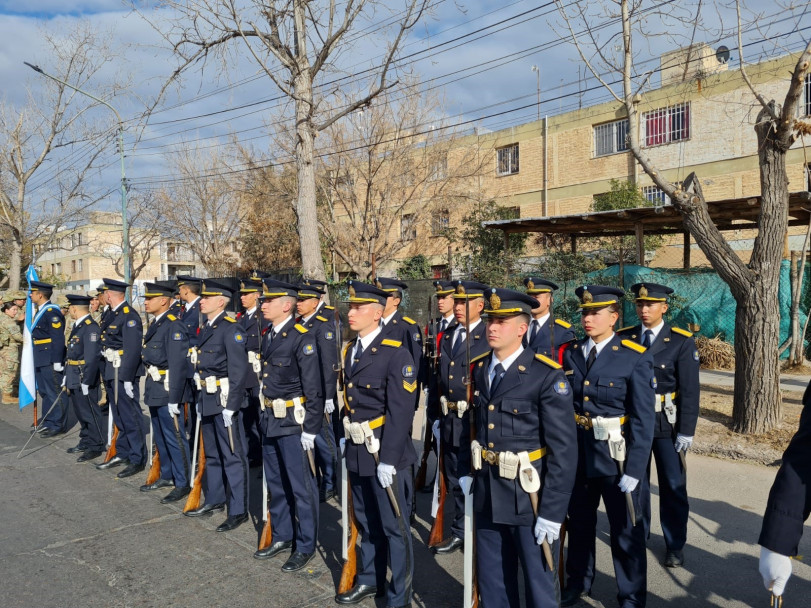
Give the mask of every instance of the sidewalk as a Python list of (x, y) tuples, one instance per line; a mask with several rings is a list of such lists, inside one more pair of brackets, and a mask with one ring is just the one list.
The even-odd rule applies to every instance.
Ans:
[[(733, 387), (735, 371), (717, 370), (708, 370), (702, 369), (700, 372), (700, 385), (726, 386)], [(801, 375), (781, 374), (780, 381), (780, 387), (782, 391), (799, 392), (804, 392), (806, 388), (811, 380), (811, 376)]]

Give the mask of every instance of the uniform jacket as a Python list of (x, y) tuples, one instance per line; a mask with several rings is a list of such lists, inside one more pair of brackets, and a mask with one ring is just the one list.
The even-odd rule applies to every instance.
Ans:
[(339, 358), (340, 336), (335, 327), (334, 318), (326, 317), (319, 309), (305, 322), (300, 323), (309, 330), (316, 338), (318, 350), (318, 355), (322, 379), (322, 393), (324, 400), (332, 399), (334, 403), (337, 398), (337, 363)]
[[(246, 352), (254, 352), (261, 356), (261, 339), (259, 325), (259, 317), (262, 313), (258, 305), (253, 313), (249, 317), (244, 311), (237, 314), (237, 321), (243, 329), (245, 337)], [(259, 380), (251, 365), (249, 363), (249, 373), (246, 380), (246, 389), (251, 389), (259, 386)]]
[[(658, 335), (647, 351), (653, 356), (654, 373), (657, 381), (656, 393), (660, 395), (668, 393), (679, 392), (674, 402), (677, 407), (677, 418), (675, 428), (668, 422), (664, 411), (657, 413), (654, 429), (654, 437), (674, 437), (676, 432), (688, 436), (694, 436), (698, 418), (700, 389), (699, 378), (699, 357), (695, 342), (690, 333), (665, 323)], [(644, 327), (639, 325), (617, 332), (624, 337), (640, 343), (643, 338)]]
[(200, 300), (199, 297), (187, 311), (184, 303), (181, 307), (181, 313), (178, 317), (187, 327), (187, 333), (189, 340), (189, 348), (198, 346), (201, 339), (202, 328), (206, 323), (206, 319), (200, 316)]
[[(439, 375), (442, 362), (441, 345), (442, 339), (446, 332), (451, 334), (456, 324), (454, 316), (443, 332), (439, 332), (439, 328), (443, 318), (439, 317), (434, 320), (436, 351), (436, 368), (431, 360), (426, 359), (425, 363), (428, 391), (426, 404), (426, 408), (431, 419), (436, 419), (441, 411), (439, 406), (440, 388), (440, 384)], [(430, 333), (430, 329), (426, 327), (426, 340)]]
[(782, 463), (770, 492), (758, 544), (783, 555), (797, 556), (798, 547), (803, 531), (803, 525), (811, 510), (811, 406), (811, 383), (803, 395), (803, 407), (798, 430), (783, 455)]
[(50, 366), (56, 363), (63, 363), (65, 354), (64, 317), (59, 307), (48, 301), (38, 312), (34, 319), (34, 324), (31, 331), (33, 344), (34, 367), (43, 367)]
[[(143, 336), (143, 329), (140, 315), (125, 300), (120, 306), (109, 314), (108, 321), (101, 333), (102, 349), (112, 349), (121, 352), (121, 364), (117, 374), (120, 382), (135, 382), (137, 378), (143, 375), (143, 366), (141, 360), (141, 352)], [(112, 363), (104, 366), (104, 380), (113, 380), (115, 376), (115, 370)]]
[[(468, 401), (468, 387), (464, 384), (468, 375), (466, 346), (464, 342), (460, 345), (455, 356), (452, 356), (454, 338), (463, 325), (456, 323), (443, 333), (440, 349), (439, 397), (444, 396), (449, 402)], [(441, 417), (440, 430), (442, 440), (447, 444), (457, 447), (469, 445), (470, 439), (470, 423), (468, 411), (460, 419), (456, 411), (449, 411), (446, 416)], [(489, 351), (486, 335), (486, 323), (482, 321), (471, 331), (470, 342), (471, 360), (476, 358)]]
[(427, 378), (427, 362), (423, 362), (423, 356), (422, 333), (418, 324), (414, 320), (404, 316), (399, 310), (394, 313), (391, 319), (382, 329), (385, 338), (389, 338), (401, 342), (403, 346), (407, 349), (411, 356), (418, 374), (418, 381), (425, 385)]
[(228, 316), (223, 312), (210, 325), (207, 321), (200, 330), (196, 372), (200, 378), (202, 389), (198, 392), (202, 415), (209, 416), (219, 414), (224, 410), (221, 401), (221, 390), (219, 385), (214, 393), (207, 392), (205, 378), (212, 376), (219, 378), (228, 377), (229, 390), (225, 408), (235, 412), (241, 409), (245, 400), (245, 382), (249, 373), (253, 373), (248, 362), (244, 331), (234, 318)]
[[(552, 325), (553, 318), (551, 314), (540, 328), (529, 347), (537, 353), (547, 356), (557, 361), (557, 350), (561, 345), (574, 340), (576, 336), (569, 323), (560, 319), (554, 319), (554, 329)], [(554, 350), (551, 348), (554, 341)], [(529, 329), (526, 337), (529, 337)]]
[[(363, 352), (353, 370), (352, 362), (355, 340), (350, 341), (344, 349), (345, 407), (341, 414), (352, 422), (371, 421), (385, 414), (385, 424), (373, 431), (380, 441), (379, 462), (394, 466), (398, 472), (416, 462), (416, 454), (410, 437), (414, 414), (414, 402), (418, 384), (417, 370), (406, 346), (401, 341), (387, 337), (382, 330)], [(345, 454), (347, 469), (362, 476), (376, 475), (375, 461), (364, 445), (357, 445), (347, 439)]]
[[(99, 380), (101, 343), (100, 339), (101, 331), (98, 325), (91, 316), (87, 316), (79, 323), (74, 325), (66, 346), (66, 365), (65, 370), (66, 388), (79, 391), (81, 383), (91, 387), (98, 385)], [(71, 365), (71, 361), (78, 363)]]
[[(473, 363), (474, 397), (477, 441), (486, 449), (498, 452), (509, 451), (516, 453), (546, 447), (546, 457), (532, 462), (542, 479), (538, 515), (551, 521), (564, 522), (576, 473), (577, 448), (574, 419), (572, 413), (572, 391), (559, 365), (550, 359), (541, 359), (530, 349), (524, 349), (506, 371), (494, 394), (490, 394), (488, 373), (493, 355), (484, 355)], [(483, 462), (481, 470), (475, 473), (474, 488), (474, 510), (492, 515), (493, 522), (510, 525), (532, 525), (535, 521), (530, 498), (517, 480), (504, 479), (499, 474), (499, 467)]]
[[(564, 369), (573, 391), (575, 412), (581, 415), (612, 417), (628, 416), (629, 420), (624, 427), (626, 450), (625, 474), (638, 480), (645, 476), (653, 438), (654, 412), (652, 406), (656, 381), (653, 374), (652, 357), (642, 347), (615, 334), (601, 352), (588, 372), (582, 350), (588, 339), (578, 340), (564, 351)], [(580, 453), (578, 466), (583, 468), (587, 477), (614, 476), (618, 474), (618, 464), (611, 458), (607, 441), (595, 440), (593, 431), (578, 426), (577, 430)]]
[(262, 356), (263, 369), (262, 380), (262, 394), (270, 400), (280, 398), (286, 401), (303, 396), (307, 399), (303, 404), (306, 411), (303, 424), (295, 422), (293, 407), (288, 407), (284, 418), (276, 418), (268, 401), (263, 416), (263, 427), (267, 437), (276, 437), (294, 434), (304, 432), (315, 435), (319, 433), (324, 419), (324, 406), (318, 348), (315, 335), (289, 317), (272, 337), (272, 330), (265, 335)]
[(21, 332), (19, 324), (7, 315), (3, 314), (0, 318), (0, 348), (11, 347), (9, 352), (13, 351), (13, 358), (17, 359), (18, 355), (18, 345), (23, 343), (23, 336)]
[(155, 381), (147, 371), (145, 382), (144, 401), (146, 405), (155, 407), (167, 405), (169, 403), (179, 404), (184, 402), (184, 393), (189, 372), (188, 345), (187, 327), (177, 317), (167, 311), (160, 319), (149, 324), (143, 343), (142, 356), (144, 367), (153, 366), (168, 373), (168, 392), (165, 386), (165, 375), (162, 375), (160, 381)]

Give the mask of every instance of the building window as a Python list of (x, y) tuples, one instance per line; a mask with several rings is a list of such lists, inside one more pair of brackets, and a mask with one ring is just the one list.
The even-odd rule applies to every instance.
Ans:
[(509, 146), (497, 149), (497, 175), (501, 176), (515, 174), (519, 172), (519, 144), (514, 144)]
[(594, 153), (595, 157), (613, 154), (626, 151), (628, 148), (627, 142), (628, 128), (629, 123), (627, 119), (620, 120), (594, 126), (594, 141), (595, 149)]
[(448, 279), (448, 269), (447, 265), (433, 265), (431, 268), (432, 274), (433, 279)]
[(71, 273), (76, 273), (77, 271), (77, 264), (76, 260), (72, 260), (71, 263)]
[(401, 219), (401, 240), (408, 241), (416, 239), (417, 234), (415, 222), (415, 218), (413, 214), (404, 214)]
[(449, 211), (446, 209), (437, 211), (432, 217), (431, 228), (431, 234), (434, 236), (441, 236), (449, 227), (450, 222)]
[(430, 181), (441, 181), (446, 179), (447, 177), (448, 160), (446, 156), (434, 160), (431, 165), (430, 170)]
[(645, 130), (645, 146), (655, 146), (688, 139), (690, 134), (690, 104), (686, 102), (680, 104), (643, 113), (642, 120)]
[(79, 260), (76, 260), (77, 271), (80, 272), (84, 271), (83, 270), (83, 263), (82, 259), (77, 259)]
[(83, 245), (84, 243), (83, 233), (79, 232), (77, 236), (78, 240), (78, 245)]

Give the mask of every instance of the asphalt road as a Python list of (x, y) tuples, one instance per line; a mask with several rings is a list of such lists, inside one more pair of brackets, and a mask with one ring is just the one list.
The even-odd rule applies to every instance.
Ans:
[[(261, 469), (252, 470), (251, 522), (230, 533), (216, 533), (214, 529), (225, 517), (220, 514), (201, 519), (183, 518), (179, 506), (161, 505), (158, 501), (165, 491), (147, 494), (137, 491), (146, 476), (115, 480), (115, 470), (102, 472), (87, 464), (79, 464), (64, 450), (77, 442), (77, 430), (57, 438), (33, 439), (21, 460), (16, 456), (28, 436), (31, 408), (20, 414), (15, 406), (4, 406), (0, 411), (0, 510), (3, 514), (0, 536), (0, 575), (3, 607), (230, 606), (268, 606), (272, 607), (331, 606), (340, 569), (339, 508), (335, 501), (322, 505), (319, 555), (304, 572), (289, 575), (281, 573), (282, 557), (262, 562), (252, 559), (260, 529)], [(755, 545), (766, 500), (776, 469), (690, 455), (689, 476), (692, 509), (685, 568), (670, 571), (658, 564), (665, 550), (658, 524), (656, 484), (653, 488), (654, 523), (649, 544), (649, 606), (716, 606), (723, 607), (768, 606), (769, 594), (763, 590), (757, 570), (759, 547)], [(436, 558), (423, 545), (429, 533), (430, 495), (419, 494), (418, 523), (413, 529), (415, 553), (415, 607), (461, 607), (462, 554)], [(597, 575), (591, 605), (616, 606), (605, 517), (599, 520)], [(784, 601), (788, 608), (811, 605), (811, 568), (798, 560)], [(811, 554), (811, 534), (806, 534), (800, 554)], [(362, 606), (386, 606), (381, 599), (365, 601)]]

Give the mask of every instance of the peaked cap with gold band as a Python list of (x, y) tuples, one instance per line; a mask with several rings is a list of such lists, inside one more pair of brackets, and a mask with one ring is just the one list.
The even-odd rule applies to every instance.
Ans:
[(493, 317), (508, 317), (520, 314), (525, 314), (530, 315), (533, 308), (537, 307), (537, 301), (530, 296), (524, 293), (508, 289), (500, 288), (490, 288), (485, 295), (486, 304), (484, 313)]
[(472, 281), (457, 280), (453, 282), (454, 286), (454, 300), (460, 300), (480, 298), (489, 293), (490, 287), (484, 284)]
[(385, 306), (386, 301), (390, 294), (377, 286), (352, 280), (348, 284), (349, 297), (346, 302), (352, 304), (376, 303)]
[(298, 289), (298, 299), (306, 299), (319, 298), (326, 293), (327, 282), (315, 279), (309, 279), (305, 278), (297, 285)]
[(257, 277), (250, 277), (240, 281), (240, 293), (244, 294), (251, 293), (256, 293), (262, 291), (263, 286), (263, 282), (261, 278)]
[(601, 308), (621, 302), (625, 294), (623, 290), (615, 287), (596, 285), (584, 285), (576, 289), (575, 292), (580, 301), (580, 309), (592, 309)]
[(270, 299), (287, 296), (290, 297), (297, 298), (298, 294), (297, 286), (289, 283), (268, 278), (263, 278), (264, 290), (261, 297), (264, 299)]
[(409, 286), (404, 282), (394, 278), (380, 277), (375, 277), (374, 282), (375, 286), (388, 293), (389, 297), (398, 297), (402, 298), (404, 292)]
[(453, 281), (436, 280), (432, 282), (435, 289), (436, 295), (441, 298), (453, 294), (455, 289)]
[(67, 305), (89, 306), (92, 299), (92, 297), (81, 294), (66, 294), (66, 298), (69, 304)]
[(542, 278), (529, 276), (522, 281), (526, 288), (526, 294), (533, 295), (544, 293), (549, 293), (558, 289), (560, 287), (551, 281)]
[(200, 295), (203, 297), (222, 296), (230, 299), (233, 295), (233, 291), (232, 287), (220, 282), (208, 279), (202, 279), (202, 286)]
[(184, 285), (195, 284), (200, 285), (203, 280), (199, 278), (188, 275), (177, 275), (177, 286), (179, 287)]
[(674, 292), (672, 288), (659, 284), (644, 282), (646, 283), (638, 283), (631, 286), (631, 290), (634, 292), (636, 301), (664, 302), (668, 301), (668, 296)]
[(55, 287), (54, 285), (39, 281), (30, 281), (30, 292), (38, 291), (48, 295), (49, 296), (52, 294)]
[(106, 290), (118, 292), (125, 293), (130, 284), (115, 279), (103, 278), (103, 280)]
[(162, 297), (172, 297), (174, 293), (174, 288), (171, 286), (154, 282), (145, 282), (145, 291), (143, 295), (145, 298)]

